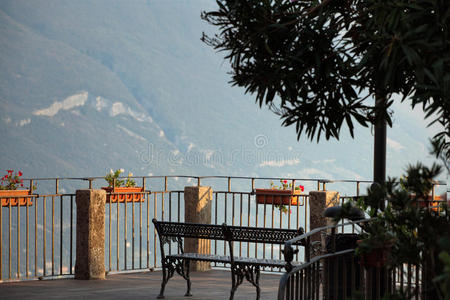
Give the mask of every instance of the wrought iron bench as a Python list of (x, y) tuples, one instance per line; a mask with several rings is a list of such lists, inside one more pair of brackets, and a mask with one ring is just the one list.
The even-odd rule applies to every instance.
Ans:
[[(234, 256), (233, 242), (248, 242), (255, 243), (276, 244), (280, 245), (291, 239), (304, 233), (304, 229), (300, 227), (298, 230), (292, 229), (279, 229), (235, 226), (187, 223), (173, 222), (162, 222), (152, 219), (159, 236), (161, 252), (162, 276), (163, 274), (160, 293), (158, 298), (164, 298), (164, 293), (165, 287), (169, 279), (174, 275), (175, 271), (187, 281), (187, 290), (185, 296), (191, 296), (191, 283), (189, 275), (189, 267), (190, 261), (199, 261), (223, 263), (231, 265), (231, 271), (232, 285), (229, 300), (233, 299), (235, 291), (242, 282), (244, 278), (256, 287), (257, 296), (256, 299), (260, 299), (260, 288), (259, 283), (260, 273), (260, 269), (264, 267), (277, 268), (293, 268), (291, 263), (287, 266), (285, 260), (277, 260)], [(183, 238), (195, 238), (227, 241), (230, 255), (220, 255), (189, 253), (184, 253), (183, 242)], [(172, 242), (176, 242), (178, 247), (178, 254), (166, 254), (164, 248), (164, 244)], [(299, 250), (292, 250), (292, 253), (284, 253), (285, 257), (289, 256), (292, 263), (292, 258)], [(304, 240), (303, 240), (294, 245), (304, 246)]]

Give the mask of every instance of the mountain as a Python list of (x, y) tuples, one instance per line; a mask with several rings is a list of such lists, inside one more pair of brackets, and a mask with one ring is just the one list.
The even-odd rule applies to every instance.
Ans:
[[(124, 168), (138, 175), (168, 175), (172, 174), (254, 176), (369, 180), (372, 176), (373, 152), (373, 139), (370, 128), (357, 128), (354, 140), (345, 132), (338, 141), (311, 142), (302, 137), (298, 142), (294, 128), (283, 128), (276, 115), (256, 105), (252, 96), (245, 94), (243, 89), (229, 86), (228, 63), (223, 61), (224, 53), (216, 53), (199, 40), (203, 31), (211, 33), (214, 29), (200, 19), (201, 11), (214, 8), (215, 3), (209, 0), (133, 1), (4, 0), (0, 4), (0, 120), (1, 153), (0, 168), (22, 170), (26, 177), (69, 177), (102, 176), (110, 169)], [(420, 160), (430, 164), (433, 160), (428, 154), (428, 140), (437, 129), (426, 129), (422, 112), (412, 112), (407, 104), (397, 104), (394, 108), (394, 127), (388, 130), (388, 175), (400, 176), (407, 164)]]

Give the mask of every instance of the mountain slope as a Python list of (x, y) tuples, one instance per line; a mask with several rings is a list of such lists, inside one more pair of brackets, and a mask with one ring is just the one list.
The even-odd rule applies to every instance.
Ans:
[[(100, 0), (94, 1), (4, 0), (0, 5), (0, 115), (2, 144), (0, 151), (5, 154), (0, 160), (0, 165), (5, 168), (24, 169), (26, 176), (100, 176), (111, 168), (124, 168), (138, 174), (171, 174), (267, 176), (317, 178), (372, 179), (373, 139), (370, 128), (357, 128), (355, 140), (344, 132), (339, 141), (308, 142), (303, 138), (298, 142), (293, 128), (281, 128), (278, 118), (265, 108), (258, 108), (251, 95), (245, 95), (243, 90), (229, 85), (227, 62), (223, 62), (223, 54), (214, 52), (200, 41), (201, 31), (212, 31), (200, 18), (200, 12), (216, 5), (211, 1), (114, 1)], [(430, 133), (406, 105), (395, 105), (394, 128), (388, 130), (388, 175), (400, 175), (406, 164), (420, 160), (431, 162), (425, 146)]]

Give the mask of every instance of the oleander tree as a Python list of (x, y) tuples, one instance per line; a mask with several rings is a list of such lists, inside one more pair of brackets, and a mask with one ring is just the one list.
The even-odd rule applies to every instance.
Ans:
[(386, 124), (392, 125), (390, 107), (396, 94), (401, 96), (401, 101), (407, 101), (412, 107), (421, 106), (431, 124), (438, 123), (444, 128), (433, 138), (437, 143), (439, 153), (450, 160), (450, 91), (450, 50), (449, 45), (450, 1), (446, 0), (279, 0), (217, 0), (217, 10), (202, 13), (202, 19), (217, 27), (218, 33), (212, 36), (203, 34), (202, 40), (216, 50), (225, 52), (225, 58), (231, 63), (231, 84), (245, 88), (246, 92), (255, 95), (259, 107), (266, 106), (280, 116), (283, 126), (295, 125), (299, 140), (303, 133), (310, 140), (338, 138), (343, 127), (347, 127), (353, 138), (355, 124), (385, 128)]

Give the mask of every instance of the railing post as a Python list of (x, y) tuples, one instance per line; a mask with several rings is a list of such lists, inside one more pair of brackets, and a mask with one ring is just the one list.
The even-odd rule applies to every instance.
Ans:
[(86, 190), (76, 190), (76, 197), (77, 220), (76, 227), (76, 252), (75, 279), (105, 279), (105, 214), (106, 190), (96, 190), (88, 189)]
[[(310, 215), (310, 230), (320, 227), (323, 227), (327, 225), (327, 221), (323, 214), (325, 209), (330, 206), (334, 206), (339, 205), (339, 193), (335, 191), (310, 191), (309, 195)], [(311, 237), (311, 241), (320, 241), (321, 237), (320, 233), (316, 233)]]
[(360, 183), (361, 182), (357, 181), (356, 190), (356, 196), (359, 197), (360, 193)]
[[(211, 187), (207, 186), (186, 186), (184, 190), (185, 208), (185, 222), (207, 224), (211, 224), (212, 199), (213, 192)], [(201, 239), (185, 238), (184, 251), (193, 253), (210, 254), (211, 248), (210, 240)], [(190, 267), (191, 271), (206, 271), (211, 269), (209, 262), (191, 262)]]

